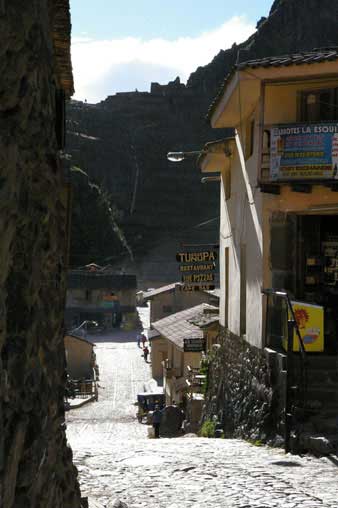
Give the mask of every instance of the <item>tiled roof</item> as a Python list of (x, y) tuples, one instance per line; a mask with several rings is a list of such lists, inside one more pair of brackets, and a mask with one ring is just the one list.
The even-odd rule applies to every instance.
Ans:
[(247, 68), (268, 67), (276, 67), (293, 65), (297, 65), (317, 63), (324, 61), (333, 61), (338, 59), (338, 47), (329, 48), (315, 49), (311, 51), (294, 53), (287, 55), (267, 57), (260, 59), (255, 59), (240, 63), (236, 66), (239, 70)]
[(151, 298), (157, 295), (168, 292), (173, 291), (174, 291), (176, 285), (177, 285), (181, 286), (182, 284), (178, 282), (168, 285), (164, 286), (163, 286), (159, 288), (150, 290), (150, 291), (143, 292), (143, 296), (144, 300), (150, 299)]
[(201, 316), (204, 315), (206, 320), (211, 314), (213, 318), (218, 320), (217, 311), (217, 307), (204, 303), (171, 315), (152, 324), (155, 329), (163, 336), (175, 344), (183, 350), (184, 340), (186, 338), (203, 338), (203, 331), (200, 326), (198, 326), (191, 321), (198, 322), (201, 320)]
[(333, 47), (329, 48), (316, 48), (311, 51), (303, 52), (298, 52), (287, 55), (275, 56), (251, 60), (239, 63), (234, 66), (226, 77), (218, 93), (209, 108), (207, 115), (207, 119), (210, 120), (213, 113), (222, 97), (229, 82), (237, 70), (238, 71), (248, 69), (280, 67), (295, 65), (300, 65), (313, 64), (328, 61), (333, 61), (338, 60), (338, 47)]
[(146, 335), (148, 340), (152, 340), (160, 337), (160, 333), (157, 330), (149, 329), (146, 331)]

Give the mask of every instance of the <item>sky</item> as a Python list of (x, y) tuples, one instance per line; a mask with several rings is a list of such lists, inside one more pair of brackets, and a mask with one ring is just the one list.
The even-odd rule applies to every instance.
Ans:
[(134, 90), (149, 91), (150, 83), (155, 81), (163, 84), (180, 76), (182, 82), (186, 82), (189, 76), (198, 66), (208, 64), (221, 49), (227, 49), (235, 42), (242, 42), (254, 32), (257, 21), (263, 16), (267, 16), (273, 0), (146, 0), (70, 0), (72, 21), (72, 57), (76, 90), (74, 99), (97, 102), (117, 92)]

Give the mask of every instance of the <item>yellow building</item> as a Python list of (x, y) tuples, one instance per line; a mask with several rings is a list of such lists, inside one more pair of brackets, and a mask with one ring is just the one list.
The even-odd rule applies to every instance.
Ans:
[(279, 342), (285, 330), (282, 305), (276, 320), (276, 301), (268, 313), (266, 299), (262, 293), (262, 288), (286, 289), (294, 300), (325, 307), (325, 351), (332, 353), (338, 350), (337, 332), (338, 314), (338, 110), (338, 54), (336, 49), (282, 56), (240, 63), (227, 78), (208, 115), (213, 128), (233, 128), (235, 133), (227, 139), (207, 144), (199, 162), (202, 172), (221, 171), (220, 278), (221, 282), (220, 323), (237, 336), (242, 336), (250, 344), (260, 348)]
[[(327, 415), (338, 414), (338, 387), (330, 381), (336, 374), (338, 340), (338, 50), (333, 48), (239, 63), (227, 77), (207, 116), (213, 128), (229, 128), (230, 137), (206, 144), (199, 158), (199, 166), (204, 173), (219, 172), (221, 177), (220, 270), (221, 292), (220, 299), (221, 351), (222, 362), (211, 366), (210, 400), (206, 402), (206, 418), (217, 416), (227, 434), (261, 439), (285, 431), (286, 448), (290, 449), (291, 426), (297, 421), (296, 413), (288, 417), (294, 407), (307, 419), (309, 432), (328, 436)], [(295, 317), (306, 350), (315, 355), (285, 357), (289, 316)], [(302, 449), (311, 449), (311, 438), (304, 442), (299, 425), (293, 428)], [(294, 335), (294, 350), (299, 351), (298, 335)], [(291, 301), (294, 315), (286, 309)], [(308, 368), (312, 368), (316, 375), (309, 375)]]
[(187, 395), (190, 390), (188, 381), (191, 377), (191, 371), (199, 371), (202, 354), (217, 341), (219, 316), (218, 313), (218, 308), (207, 304), (201, 304), (174, 314), (153, 323), (153, 327), (161, 336), (153, 341), (154, 346), (159, 339), (164, 346), (165, 342), (167, 346), (167, 356), (163, 362), (164, 392), (166, 396), (166, 404), (172, 404), (173, 402), (181, 403)]
[(98, 387), (97, 383), (98, 379), (98, 367), (96, 363), (96, 356), (94, 350), (95, 344), (84, 338), (77, 336), (68, 334), (64, 337), (64, 341), (66, 360), (66, 371), (74, 391), (74, 395), (77, 397), (84, 398), (91, 397), (91, 400), (98, 400)]
[(64, 338), (66, 357), (67, 372), (71, 379), (94, 379), (95, 375), (94, 371), (95, 361), (94, 344), (88, 340), (78, 336), (70, 335), (66, 335)]

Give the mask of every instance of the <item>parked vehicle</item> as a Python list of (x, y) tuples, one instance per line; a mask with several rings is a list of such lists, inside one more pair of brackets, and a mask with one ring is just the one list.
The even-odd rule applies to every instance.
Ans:
[(142, 423), (144, 417), (146, 417), (151, 410), (152, 412), (157, 404), (161, 410), (165, 405), (165, 396), (162, 391), (154, 392), (149, 392), (139, 393), (137, 396), (137, 400), (138, 410), (136, 415), (139, 422)]

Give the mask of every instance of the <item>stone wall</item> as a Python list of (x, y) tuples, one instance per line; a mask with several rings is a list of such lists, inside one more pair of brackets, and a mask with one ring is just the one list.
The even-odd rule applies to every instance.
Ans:
[(203, 420), (213, 419), (215, 415), (221, 423), (226, 437), (239, 437), (255, 441), (260, 440), (265, 442), (276, 437), (279, 426), (280, 418), (280, 392), (279, 381), (273, 366), (275, 359), (271, 362), (268, 355), (263, 351), (250, 345), (244, 340), (223, 329), (220, 334), (219, 344), (214, 347), (209, 359), (208, 376), (206, 398), (203, 414)]
[(46, 0), (1, 0), (0, 5), (0, 97), (0, 264), (0, 373), (0, 507), (8, 508), (80, 508), (80, 497), (76, 470), (72, 464), (72, 453), (66, 442), (63, 402), (65, 357), (63, 343), (63, 313), (65, 298), (65, 223), (66, 211), (61, 198), (63, 183), (62, 172), (57, 154), (55, 126), (55, 65), (51, 24), (53, 2)]

